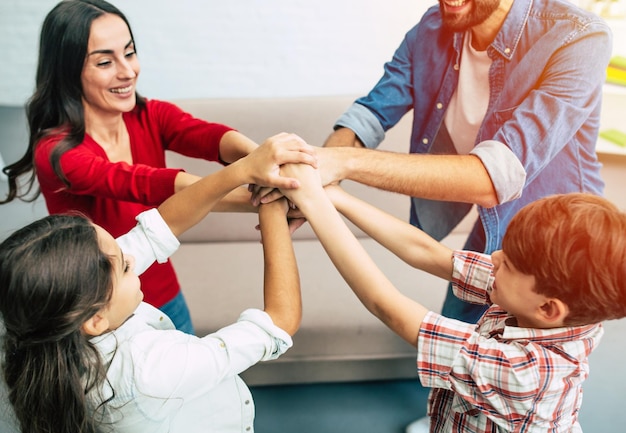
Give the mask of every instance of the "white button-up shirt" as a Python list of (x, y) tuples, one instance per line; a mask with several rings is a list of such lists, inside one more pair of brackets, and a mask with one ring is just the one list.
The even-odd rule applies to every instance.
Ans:
[(115, 331), (91, 339), (109, 365), (107, 376), (109, 385), (105, 386), (100, 400), (113, 397), (106, 405), (105, 423), (113, 423), (116, 432), (173, 432), (189, 433), (198, 432), (253, 432), (254, 408), (251, 392), (237, 374), (260, 361), (276, 358), (291, 346), (291, 336), (275, 326), (265, 312), (254, 309), (246, 310), (235, 323), (207, 336), (200, 338), (176, 331), (168, 317), (152, 306), (142, 303), (133, 316)]
[[(90, 397), (100, 402), (112, 399), (105, 404), (104, 423), (111, 423), (116, 432), (172, 432), (190, 433), (197, 432), (253, 432), (254, 406), (251, 393), (238, 374), (260, 361), (277, 358), (293, 344), (290, 335), (274, 325), (269, 315), (260, 310), (250, 309), (243, 312), (237, 322), (203, 338), (199, 338), (177, 331), (167, 316), (152, 306), (142, 303), (131, 317), (118, 329), (92, 339), (108, 366), (107, 382), (99, 393), (91, 393)], [(143, 213), (138, 217), (139, 225), (117, 240), (126, 254), (132, 254), (136, 260), (136, 269), (139, 274), (155, 260), (164, 260), (176, 250), (178, 242), (155, 209)]]

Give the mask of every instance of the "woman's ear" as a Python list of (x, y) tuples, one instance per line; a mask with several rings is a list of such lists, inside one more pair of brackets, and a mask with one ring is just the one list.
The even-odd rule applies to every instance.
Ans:
[(95, 314), (90, 318), (84, 322), (81, 328), (84, 333), (91, 336), (98, 336), (102, 334), (108, 330), (109, 326), (109, 322), (107, 318), (99, 312)]
[(569, 313), (569, 309), (564, 302), (557, 298), (546, 298), (545, 302), (539, 307), (538, 311), (539, 319), (550, 327), (557, 327), (562, 326)]

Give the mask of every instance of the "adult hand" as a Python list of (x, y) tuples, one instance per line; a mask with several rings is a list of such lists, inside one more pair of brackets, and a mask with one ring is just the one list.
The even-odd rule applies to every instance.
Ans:
[(251, 179), (249, 183), (265, 187), (278, 188), (287, 190), (299, 187), (299, 182), (297, 179), (288, 177), (281, 174), (280, 169), (282, 165), (291, 163), (308, 165), (313, 167), (317, 167), (317, 160), (314, 149), (301, 138), (295, 134), (281, 133), (267, 139), (256, 149), (248, 155), (238, 161), (246, 165), (247, 173)]
[(322, 185), (334, 184), (339, 182), (344, 179), (343, 170), (347, 161), (349, 156), (350, 148), (342, 147), (324, 147), (322, 148), (316, 148), (316, 153), (320, 175)]
[[(349, 148), (329, 147), (314, 147), (317, 164), (312, 166), (319, 167), (319, 174), (322, 185), (337, 184), (344, 179), (343, 170), (345, 164), (349, 157)], [(250, 185), (249, 189), (252, 194), (251, 199), (253, 205), (257, 206), (262, 203), (267, 203), (277, 199), (283, 197), (283, 193), (279, 189), (264, 187), (257, 185)]]

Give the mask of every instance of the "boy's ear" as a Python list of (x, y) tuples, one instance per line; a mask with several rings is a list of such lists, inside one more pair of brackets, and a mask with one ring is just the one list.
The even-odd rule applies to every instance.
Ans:
[(539, 319), (547, 324), (553, 326), (561, 326), (569, 313), (569, 309), (564, 302), (557, 298), (546, 298), (545, 302), (541, 304), (538, 310)]
[(107, 318), (99, 312), (95, 314), (90, 318), (84, 322), (81, 328), (84, 333), (91, 336), (98, 336), (102, 334), (109, 329), (109, 322)]

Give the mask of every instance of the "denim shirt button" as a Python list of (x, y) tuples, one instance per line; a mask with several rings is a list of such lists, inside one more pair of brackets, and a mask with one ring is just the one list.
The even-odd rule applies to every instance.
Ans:
[(422, 141), (423, 144), (427, 144), (429, 143), (429, 139), (427, 138), (423, 138)]
[(510, 54), (511, 50), (510, 48), (505, 48), (504, 53), (506, 54)]
[(443, 104), (440, 102), (439, 101), (436, 105), (436, 107), (439, 111), (440, 110), (443, 108)]
[(454, 65), (453, 68), (455, 71), (459, 71), (460, 67), (458, 63)]

